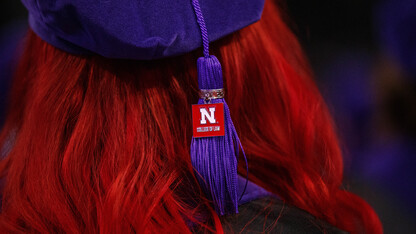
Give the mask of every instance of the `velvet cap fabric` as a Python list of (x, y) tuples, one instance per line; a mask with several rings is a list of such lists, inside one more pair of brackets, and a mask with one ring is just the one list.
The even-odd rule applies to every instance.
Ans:
[[(195, 14), (192, 7), (191, 0), (21, 0), (29, 12), (29, 23), (34, 32), (44, 40), (55, 47), (74, 54), (98, 54), (108, 58), (114, 58), (148, 60), (179, 55), (201, 47), (201, 33), (196, 21)], [(264, 6), (264, 0), (201, 0), (200, 5), (208, 29), (209, 41), (214, 41), (259, 20)]]

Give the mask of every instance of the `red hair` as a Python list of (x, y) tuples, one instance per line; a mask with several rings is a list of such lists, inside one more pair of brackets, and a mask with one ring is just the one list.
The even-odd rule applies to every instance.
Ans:
[[(181, 57), (156, 61), (126, 61), (105, 59), (98, 56), (87, 57), (72, 55), (57, 49), (41, 40), (33, 32), (29, 32), (25, 51), (15, 76), (7, 120), (0, 137), (3, 154), (7, 154), (0, 164), (0, 170), (4, 180), (2, 209), (0, 219), (1, 230), (9, 232), (68, 232), (72, 233), (145, 231), (158, 232), (168, 229), (172, 232), (187, 232), (195, 229), (222, 230), (220, 221), (196, 183), (190, 162), (189, 147), (192, 135), (190, 108), (197, 100), (196, 52)], [(282, 21), (276, 6), (266, 3), (262, 20), (214, 44), (214, 52), (222, 62), (226, 86), (227, 99), (234, 122), (249, 160), (249, 171), (251, 180), (281, 197), (284, 201), (307, 211), (315, 216), (352, 233), (381, 233), (381, 225), (374, 211), (360, 198), (342, 189), (343, 167), (339, 145), (328, 110), (313, 81), (309, 69), (296, 38)]]

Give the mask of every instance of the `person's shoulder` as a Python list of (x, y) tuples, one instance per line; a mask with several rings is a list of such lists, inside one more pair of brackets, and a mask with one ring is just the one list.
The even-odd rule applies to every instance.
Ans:
[(274, 198), (264, 198), (249, 202), (243, 205), (239, 206), (239, 214), (228, 215), (221, 218), (222, 225), (226, 233), (240, 233), (280, 233), (284, 234), (293, 233), (347, 233), (347, 232), (340, 230), (302, 210), (289, 205), (278, 199)]

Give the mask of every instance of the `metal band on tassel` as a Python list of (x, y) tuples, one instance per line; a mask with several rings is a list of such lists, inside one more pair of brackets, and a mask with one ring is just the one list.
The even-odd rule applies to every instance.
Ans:
[(208, 102), (213, 99), (219, 99), (224, 98), (224, 89), (201, 89), (200, 92), (200, 98), (206, 100), (204, 101)]

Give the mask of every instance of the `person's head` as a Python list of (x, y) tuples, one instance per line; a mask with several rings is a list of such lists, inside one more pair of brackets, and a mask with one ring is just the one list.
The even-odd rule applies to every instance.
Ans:
[[(29, 30), (24, 53), (14, 78), (7, 121), (1, 133), (0, 143), (5, 158), (1, 162), (1, 172), (4, 178), (3, 201), (0, 219), (1, 228), (8, 231), (69, 232), (108, 232), (143, 231), (160, 232), (167, 228), (179, 232), (202, 228), (221, 230), (219, 219), (197, 183), (191, 164), (189, 148), (192, 137), (191, 105), (199, 99), (195, 60), (202, 51), (194, 51), (181, 56), (151, 61), (119, 60), (106, 58), (96, 55), (81, 56), (68, 53), (48, 44)], [(288, 203), (294, 205), (342, 229), (353, 232), (377, 232), (381, 228), (375, 213), (364, 201), (342, 189), (342, 160), (339, 145), (330, 115), (311, 77), (311, 73), (296, 38), (285, 24), (277, 8), (269, 1), (265, 6), (261, 20), (212, 44), (211, 48), (222, 63), (227, 101), (237, 130), (248, 158), (249, 179), (275, 194)], [(244, 165), (238, 170), (245, 175)]]

